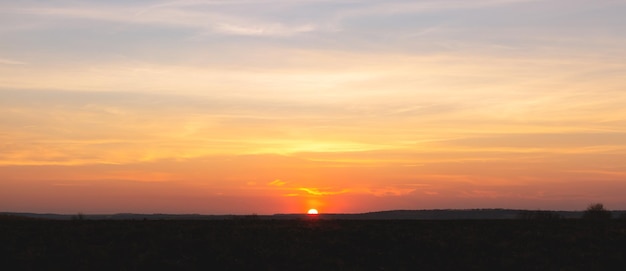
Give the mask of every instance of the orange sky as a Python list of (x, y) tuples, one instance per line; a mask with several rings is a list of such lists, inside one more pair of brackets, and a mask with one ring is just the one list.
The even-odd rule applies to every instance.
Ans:
[(75, 213), (174, 213), (241, 214), (303, 213), (311, 207), (323, 212), (359, 212), (394, 209), (470, 208), (584, 209), (590, 202), (603, 202), (608, 209), (626, 209), (626, 106), (626, 60), (623, 53), (626, 3), (616, 1), (403, 1), (324, 2), (324, 1), (243, 1), (235, 3), (208, 1), (85, 1), (80, 6), (66, 0), (48, 4), (28, 1), (0, 4), (0, 124), (0, 211)]

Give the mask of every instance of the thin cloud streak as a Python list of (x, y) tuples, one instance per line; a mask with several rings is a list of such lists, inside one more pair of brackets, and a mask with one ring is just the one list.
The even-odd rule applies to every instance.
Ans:
[(0, 58), (0, 64), (5, 65), (24, 65), (28, 64), (28, 63), (20, 61), (9, 59), (4, 58)]
[(382, 2), (374, 1), (370, 4), (365, 4), (364, 7), (359, 7), (341, 12), (339, 12), (339, 18), (359, 17), (377, 15), (386, 15), (403, 14), (431, 12), (444, 10), (467, 9), (485, 8), (523, 3), (537, 2), (541, 0), (478, 0), (474, 1), (380, 1)]
[(315, 31), (319, 29), (316, 25), (311, 23), (301, 24), (289, 24), (278, 21), (270, 21), (241, 14), (226, 13), (169, 8), (158, 8), (145, 9), (137, 7), (132, 8), (111, 6), (95, 6), (91, 7), (71, 7), (59, 8), (55, 7), (43, 8), (17, 8), (5, 10), (4, 12), (25, 15), (31, 15), (58, 20), (81, 19), (132, 24), (144, 24), (160, 26), (187, 27), (200, 30), (204, 32), (209, 32), (234, 35), (253, 36), (286, 36)]

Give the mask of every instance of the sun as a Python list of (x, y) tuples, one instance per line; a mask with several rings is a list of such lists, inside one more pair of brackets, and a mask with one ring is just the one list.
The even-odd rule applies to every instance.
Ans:
[(316, 209), (309, 209), (307, 212), (308, 215), (316, 215), (318, 214), (318, 210)]

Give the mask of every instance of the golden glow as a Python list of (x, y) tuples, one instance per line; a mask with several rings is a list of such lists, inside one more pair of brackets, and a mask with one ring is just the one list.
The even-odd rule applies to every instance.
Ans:
[[(625, 7), (615, 1), (521, 1), (446, 1), (442, 4), (425, 4), (420, 1), (351, 1), (349, 5), (337, 5), (327, 1), (279, 1), (268, 10), (254, 1), (180, 1), (171, 5), (155, 5), (142, 1), (99, 1), (74, 7), (69, 0), (58, 0), (55, 5), (39, 1), (7, 1), (0, 32), (8, 43), (0, 49), (0, 205), (5, 211), (68, 212), (98, 212), (297, 213), (315, 206), (327, 213), (395, 209), (508, 207), (540, 209), (585, 208), (589, 202), (603, 202), (610, 208), (626, 208), (626, 198), (618, 192), (626, 189), (626, 88), (622, 15)], [(555, 16), (538, 16), (530, 25), (523, 15), (541, 11)], [(85, 39), (86, 30), (97, 36)]]
[(308, 215), (318, 215), (318, 210), (316, 209), (309, 209), (307, 212)]

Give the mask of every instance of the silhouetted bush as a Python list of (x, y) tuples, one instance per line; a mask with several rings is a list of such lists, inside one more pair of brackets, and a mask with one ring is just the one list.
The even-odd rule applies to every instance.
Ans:
[(584, 212), (582, 217), (583, 219), (596, 220), (610, 220), (612, 215), (610, 211), (606, 210), (603, 205), (604, 204), (598, 203), (593, 203), (595, 204), (590, 204), (586, 210)]
[(85, 220), (85, 215), (81, 213), (79, 213), (77, 214), (73, 216), (72, 215), (72, 220), (77, 221), (81, 221)]

